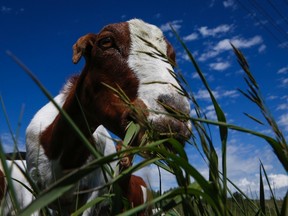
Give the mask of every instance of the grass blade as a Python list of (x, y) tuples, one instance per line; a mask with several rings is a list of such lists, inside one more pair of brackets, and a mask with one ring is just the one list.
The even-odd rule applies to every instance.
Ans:
[(54, 188), (51, 191), (47, 192), (40, 196), (34, 201), (24, 209), (20, 212), (19, 216), (29, 216), (31, 215), (42, 208), (47, 206), (47, 205), (55, 200), (74, 187), (74, 184), (70, 184), (72, 185), (65, 185)]
[(260, 207), (263, 214), (266, 215), (265, 199), (264, 185), (263, 183), (262, 174), (262, 170), (260, 165), (260, 189), (259, 187), (260, 195)]

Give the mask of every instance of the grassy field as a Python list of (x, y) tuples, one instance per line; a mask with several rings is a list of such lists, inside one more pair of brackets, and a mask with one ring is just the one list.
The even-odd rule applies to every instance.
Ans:
[[(204, 86), (210, 94), (210, 98), (217, 116), (217, 120), (213, 120), (207, 119), (197, 101), (189, 91), (185, 92), (191, 101), (196, 112), (196, 117), (179, 115), (179, 118), (186, 118), (190, 120), (193, 126), (193, 137), (189, 142), (204, 153), (203, 157), (207, 161), (209, 168), (209, 178), (207, 179), (191, 164), (188, 161), (188, 157), (182, 145), (172, 138), (160, 140), (148, 139), (144, 146), (131, 148), (121, 151), (127, 153), (141, 154), (144, 152), (151, 152), (150, 157), (146, 157), (143, 161), (131, 167), (124, 173), (114, 178), (112, 182), (108, 183), (106, 187), (113, 187), (124, 175), (135, 172), (140, 169), (150, 164), (154, 164), (166, 170), (175, 175), (178, 186), (162, 194), (155, 195), (150, 202), (139, 207), (130, 209), (123, 213), (119, 213), (119, 215), (135, 215), (139, 210), (144, 209), (151, 205), (160, 209), (157, 215), (164, 213), (168, 215), (218, 215), (222, 216), (229, 215), (277, 215), (288, 216), (288, 193), (281, 202), (275, 198), (265, 170), (263, 164), (259, 161), (259, 179), (261, 187), (259, 189), (260, 198), (256, 201), (251, 199), (235, 185), (234, 186), (238, 193), (232, 193), (227, 186), (230, 182), (227, 176), (227, 164), (226, 159), (227, 141), (228, 133), (232, 130), (238, 131), (258, 137), (266, 141), (272, 148), (279, 161), (283, 166), (286, 171), (288, 171), (288, 147), (285, 138), (273, 117), (269, 112), (263, 101), (259, 87), (250, 70), (247, 62), (241, 51), (232, 45), (236, 57), (241, 67), (245, 73), (245, 79), (248, 89), (246, 92), (240, 90), (251, 102), (258, 106), (266, 122), (264, 124), (269, 125), (275, 135), (268, 136), (259, 132), (227, 123), (225, 113), (221, 108), (212, 92), (206, 79), (194, 58), (183, 42), (179, 40), (199, 75)], [(98, 165), (103, 165), (112, 160), (116, 159), (117, 155), (109, 156), (102, 158), (95, 154), (95, 161), (87, 165), (76, 172), (72, 172), (66, 177), (49, 188), (45, 191), (35, 191), (35, 201), (24, 209), (17, 209), (17, 203), (15, 207), (18, 215), (29, 215), (34, 211), (43, 208), (70, 189), (75, 182), (93, 170), (93, 166)], [(79, 215), (86, 208), (93, 204), (101, 202), (105, 200), (111, 203), (111, 207), (116, 212), (117, 206), (111, 201), (116, 200), (122, 200), (119, 194), (112, 192), (101, 197), (84, 206), (72, 215)], [(222, 162), (219, 167), (218, 160), (219, 156), (216, 151), (208, 129), (211, 124), (218, 127), (221, 150)], [(23, 65), (12, 55), (12, 57), (28, 74), (39, 86), (40, 90), (52, 101), (52, 98), (41, 84), (25, 66)], [(264, 195), (264, 187), (263, 179), (268, 182), (270, 189), (269, 200), (265, 200)], [(128, 129), (126, 136), (128, 142), (137, 132), (136, 127)], [(189, 88), (188, 84), (183, 77), (179, 74), (178, 78), (185, 89)], [(167, 143), (173, 148), (174, 153), (164, 147)], [(1, 147), (0, 154), (3, 163), (5, 163), (3, 150)], [(153, 131), (147, 131), (146, 137), (153, 137)], [(9, 191), (12, 195), (12, 197), (16, 197), (15, 192), (12, 187)], [(261, 122), (252, 116), (248, 115), (251, 121)], [(125, 98), (121, 92), (118, 94)], [(76, 133), (80, 133), (78, 129)], [(195, 179), (192, 183), (191, 179)], [(49, 215), (48, 211), (45, 214)], [(7, 176), (9, 179), (9, 172)]]

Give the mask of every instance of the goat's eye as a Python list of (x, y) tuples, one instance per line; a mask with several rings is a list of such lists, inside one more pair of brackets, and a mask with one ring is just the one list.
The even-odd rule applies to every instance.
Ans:
[(107, 37), (102, 39), (99, 41), (99, 46), (103, 47), (101, 48), (107, 48), (105, 49), (110, 48), (113, 46), (113, 39), (111, 37)]

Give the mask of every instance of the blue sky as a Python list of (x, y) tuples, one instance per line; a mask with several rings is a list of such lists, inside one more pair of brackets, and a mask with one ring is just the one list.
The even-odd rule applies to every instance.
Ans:
[[(25, 142), (25, 129), (36, 111), (48, 101), (32, 81), (27, 76), (5, 53), (8, 49), (26, 64), (53, 95), (57, 94), (68, 77), (73, 74), (80, 72), (84, 62), (77, 65), (72, 65), (72, 46), (79, 37), (90, 32), (98, 32), (104, 26), (110, 23), (125, 21), (134, 18), (139, 18), (145, 21), (159, 26), (176, 50), (179, 68), (189, 82), (193, 93), (200, 103), (208, 118), (215, 119), (215, 114), (209, 101), (208, 95), (196, 74), (184, 51), (169, 28), (169, 23), (173, 26), (186, 43), (198, 62), (226, 115), (228, 122), (272, 135), (266, 126), (259, 126), (243, 115), (243, 111), (262, 119), (259, 109), (240, 94), (237, 88), (246, 89), (242, 73), (229, 44), (231, 42), (243, 51), (259, 84), (264, 98), (267, 104), (286, 137), (288, 137), (288, 65), (287, 57), (288, 51), (288, 4), (286, 0), (264, 1), (213, 0), (197, 1), (144, 1), (140, 2), (122, 1), (90, 1), (86, 0), (78, 1), (15, 1), (1, 0), (0, 5), (0, 71), (1, 75), (0, 84), (0, 94), (4, 101), (12, 127), (16, 131), (21, 110), (24, 105), (24, 113), (21, 123), (19, 143), (22, 149)], [(257, 138), (232, 131), (229, 135), (228, 150), (228, 176), (244, 191), (251, 193), (258, 191), (259, 179), (259, 159), (261, 159), (275, 188), (278, 196), (283, 196), (288, 187), (288, 181), (287, 174), (278, 162), (268, 144)], [(196, 150), (191, 146), (186, 146), (190, 162), (207, 177), (208, 170)], [(0, 116), (0, 137), (8, 151), (11, 147), (12, 143), (2, 110)], [(150, 176), (150, 183), (157, 189), (157, 181), (154, 177), (157, 168), (150, 167), (141, 171), (141, 175)], [(163, 171), (163, 176), (166, 177), (164, 189), (172, 187), (176, 181)], [(216, 148), (220, 151), (219, 139), (215, 133)]]

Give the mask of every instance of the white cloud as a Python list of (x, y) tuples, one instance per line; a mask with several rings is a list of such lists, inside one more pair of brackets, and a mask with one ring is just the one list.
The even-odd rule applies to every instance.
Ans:
[[(260, 175), (256, 174), (254, 176), (250, 177), (241, 177), (232, 182), (237, 185), (237, 187), (247, 195), (252, 198), (255, 199), (259, 199), (259, 195), (260, 181), (259, 176)], [(288, 179), (287, 175), (281, 174), (272, 174), (267, 177), (272, 188), (272, 190), (274, 194), (275, 197), (279, 199), (283, 199), (288, 188)], [(263, 178), (265, 194), (265, 197), (267, 198), (271, 197), (269, 188), (266, 179)], [(231, 191), (236, 191), (231, 184), (229, 187)]]
[(279, 80), (281, 81), (281, 87), (287, 87), (288, 85), (288, 78), (283, 78)]
[(274, 95), (270, 95), (266, 98), (269, 100), (273, 100), (278, 99), (278, 96)]
[(215, 0), (211, 0), (210, 4), (209, 2), (209, 7), (212, 8), (215, 4)]
[[(279, 189), (276, 195), (282, 198), (285, 196), (285, 187), (287, 191), (288, 185), (288, 179), (287, 175), (282, 174), (281, 171), (276, 171), (275, 169), (277, 166), (278, 161), (268, 145), (262, 146), (261, 148), (247, 143), (241, 145), (241, 141), (235, 140), (231, 142), (228, 142), (227, 155), (227, 170), (228, 178), (240, 188), (244, 192), (249, 196), (251, 195), (259, 195), (259, 167), (260, 165), (259, 158), (263, 163), (268, 176), (269, 181), (274, 189)], [(264, 182), (265, 193), (267, 194), (269, 189), (266, 182), (263, 178)], [(221, 164), (222, 159), (219, 151), (219, 164)], [(233, 191), (236, 191), (231, 184), (229, 188)]]
[(284, 130), (288, 132), (288, 114), (286, 113), (287, 114), (280, 115), (278, 120), (278, 124), (284, 128)]
[(258, 51), (259, 53), (263, 53), (266, 49), (266, 45), (262, 44), (261, 46), (260, 44), (260, 48), (259, 46)]
[(187, 42), (190, 41), (197, 40), (198, 38), (198, 34), (197, 33), (193, 33), (189, 35), (188, 35), (183, 38), (183, 40)]
[(219, 54), (220, 54), (220, 52), (216, 50), (211, 50), (207, 52), (202, 54), (202, 56), (201, 54), (198, 60), (201, 61), (206, 61), (208, 59), (215, 57)]
[[(13, 152), (14, 148), (14, 142), (10, 133), (4, 133), (0, 134), (0, 136), (1, 142), (3, 146), (5, 152)], [(20, 138), (16, 141), (17, 143), (17, 145), (20, 151), (23, 150), (21, 151), (25, 150), (25, 143), (23, 139), (21, 138)]]
[[(196, 92), (194, 96), (195, 96), (196, 99), (205, 100), (211, 100), (210, 97), (210, 96), (207, 90), (199, 89), (198, 92)], [(217, 97), (218, 97), (218, 93), (217, 92), (213, 92), (214, 96)]]
[[(239, 95), (238, 91), (234, 90), (226, 90), (218, 89), (211, 92), (213, 93), (213, 94), (216, 99), (220, 99), (225, 97), (226, 98), (234, 98), (239, 96)], [(194, 95), (196, 99), (205, 100), (211, 100), (208, 91), (203, 89), (199, 89), (197, 93)]]
[[(255, 195), (259, 197), (259, 169), (260, 165), (259, 158), (264, 165), (266, 171), (270, 182), (273, 189), (275, 189), (277, 197), (282, 198), (284, 197), (288, 187), (287, 175), (283, 174), (286, 170), (279, 170), (275, 169), (280, 165), (277, 165), (278, 161), (275, 155), (271, 149), (267, 144), (257, 142), (257, 146), (253, 144), (249, 144), (249, 141), (245, 140), (245, 144), (242, 144), (242, 141), (237, 138), (233, 138), (228, 141), (227, 152), (227, 177), (239, 188), (250, 197), (255, 198)], [(207, 179), (209, 171), (206, 164), (193, 161), (193, 164), (199, 172), (200, 171)], [(221, 170), (222, 157), (221, 156), (221, 149), (216, 147), (216, 151), (219, 158), (219, 170)], [(266, 197), (269, 197), (269, 191), (266, 180), (262, 179), (264, 180), (264, 186)], [(231, 185), (229, 185), (230, 190), (235, 193), (236, 189)], [(210, 106), (205, 109), (210, 110), (212, 109)]]
[(17, 15), (17, 14), (22, 13), (24, 12), (24, 8), (20, 8), (16, 9), (13, 8), (13, 9), (4, 5), (2, 6), (0, 6), (0, 13), (5, 14), (11, 14), (12, 12)]
[(227, 91), (222, 91), (221, 93), (222, 97), (227, 97), (234, 98), (239, 96), (239, 95), (238, 91), (234, 90), (225, 90)]
[(205, 114), (207, 118), (208, 119), (212, 120), (216, 120), (217, 118), (215, 110), (213, 105), (209, 105), (211, 106), (206, 107), (203, 111)]
[(0, 12), (1, 11), (3, 13), (10, 13), (12, 10), (13, 9), (6, 6), (1, 6)]
[(180, 20), (175, 20), (170, 22), (169, 22), (160, 26), (160, 29), (164, 32), (172, 31), (171, 30), (171, 26), (177, 31), (179, 31), (182, 26), (181, 27), (181, 23), (184, 21)]
[(227, 1), (223, 1), (223, 5), (225, 8), (229, 8), (236, 9), (237, 7), (237, 5), (234, 0), (225, 0)]
[(283, 49), (284, 47), (284, 49), (287, 48), (288, 48), (288, 41), (286, 41), (278, 45), (279, 47)]
[[(259, 168), (260, 164), (259, 159), (263, 162), (266, 172), (267, 172), (269, 181), (274, 191), (275, 188), (277, 198), (278, 197), (283, 198), (288, 188), (288, 176), (281, 171), (276, 170), (278, 161), (272, 150), (268, 145), (262, 146), (257, 146), (247, 143), (246, 140), (244, 145), (237, 139), (233, 138), (228, 141), (227, 156), (227, 170), (228, 178), (250, 197), (259, 196)], [(150, 165), (134, 173), (143, 177), (147, 183), (149, 183), (154, 190), (159, 190), (160, 185), (158, 168), (154, 165)], [(196, 151), (193, 146), (189, 146), (185, 149), (192, 165), (208, 180), (209, 172), (207, 165), (198, 154), (194, 155)], [(164, 191), (177, 186), (175, 176), (160, 168), (161, 176), (161, 182), (162, 190)], [(217, 147), (216, 149), (219, 159), (219, 170), (221, 170), (221, 150)], [(264, 186), (266, 197), (269, 197), (269, 193), (266, 180), (264, 178)], [(213, 106), (208, 106), (204, 110), (209, 111), (213, 110)], [(232, 185), (228, 185), (232, 192), (237, 191)]]
[(218, 56), (219, 54), (232, 49), (230, 42), (231, 43), (239, 49), (250, 48), (257, 45), (261, 44), (263, 41), (262, 37), (257, 35), (253, 37), (248, 39), (247, 39), (239, 37), (234, 37), (231, 39), (223, 39), (213, 46), (212, 50), (208, 51), (209, 52), (204, 53), (199, 57), (199, 61), (205, 61), (208, 59)]
[[(140, 170), (136, 172), (135, 171), (135, 175), (139, 175), (140, 176), (150, 185), (153, 190), (159, 190), (160, 186), (160, 182), (159, 171), (156, 165), (152, 164), (152, 165), (147, 166)], [(160, 168), (161, 182), (161, 186), (163, 191), (166, 191), (176, 186), (177, 185), (175, 176), (167, 171)]]
[(192, 79), (200, 79), (199, 74), (196, 72), (195, 71), (192, 75)]
[(263, 41), (262, 37), (258, 35), (248, 39), (241, 38), (239, 37), (235, 37), (230, 40), (227, 39), (219, 42), (216, 49), (230, 50), (231, 48), (230, 42), (231, 43), (235, 46), (240, 49), (243, 48), (249, 48), (253, 46), (261, 44)]
[(288, 176), (283, 174), (269, 174), (268, 177), (270, 183), (272, 187), (279, 188), (287, 187), (288, 185)]
[[(212, 82), (214, 81), (214, 77), (213, 77), (212, 73), (203, 73), (207, 81)], [(192, 73), (192, 79), (196, 79), (200, 80), (199, 74), (197, 72), (193, 72), (195, 73)]]
[[(268, 22), (268, 20), (259, 20), (253, 24), (256, 26), (263, 26), (267, 24)], [(255, 19), (256, 15), (257, 14), (252, 14), (249, 16), (247, 16), (253, 19)]]
[(287, 74), (288, 72), (288, 66), (280, 68), (277, 72), (279, 74)]
[(219, 71), (223, 71), (230, 67), (230, 63), (228, 62), (218, 62), (216, 63), (210, 63), (209, 65), (211, 69)]
[(277, 110), (288, 110), (288, 104), (282, 103), (284, 104), (278, 104), (278, 105), (276, 109)]
[(240, 179), (237, 185), (238, 187), (243, 188), (254, 187), (255, 189), (255, 183), (250, 181), (246, 178), (241, 178), (243, 179)]
[(214, 37), (220, 34), (227, 33), (225, 32), (231, 31), (231, 30), (233, 26), (232, 25), (222, 24), (224, 25), (220, 25), (214, 28), (210, 29), (206, 26), (201, 27), (198, 29), (202, 36), (205, 37), (211, 36)]
[[(235, 179), (240, 176), (245, 176), (250, 175), (256, 172), (258, 172), (259, 168), (259, 158), (255, 153), (254, 157), (249, 157), (249, 152), (250, 154), (252, 150), (253, 152), (253, 146), (248, 144), (249, 145), (242, 145), (238, 140), (238, 145), (237, 143), (233, 144), (229, 143), (227, 149), (227, 159), (226, 157), (227, 163), (227, 170), (230, 177), (230, 178)], [(220, 156), (219, 161), (223, 160)]]

